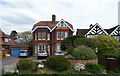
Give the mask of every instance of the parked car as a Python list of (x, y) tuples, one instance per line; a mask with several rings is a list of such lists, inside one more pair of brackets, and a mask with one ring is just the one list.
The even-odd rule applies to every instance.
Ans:
[(19, 53), (19, 57), (29, 57), (30, 55), (31, 54), (27, 51), (29, 50), (21, 50)]
[(54, 53), (54, 55), (65, 55), (65, 53), (63, 52), (58, 52)]
[(42, 57), (47, 58), (49, 55), (47, 51), (46, 51), (39, 51), (37, 57), (37, 59), (44, 58)]

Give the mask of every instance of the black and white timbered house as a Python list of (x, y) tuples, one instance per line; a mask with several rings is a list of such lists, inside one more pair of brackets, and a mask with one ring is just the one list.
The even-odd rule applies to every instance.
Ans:
[(89, 29), (77, 29), (76, 35), (83, 35), (88, 38), (90, 38), (97, 35), (102, 35), (100, 34), (104, 35), (108, 35), (113, 36), (120, 41), (120, 25), (118, 25), (112, 28), (108, 29), (104, 29), (97, 23), (94, 25), (91, 24)]

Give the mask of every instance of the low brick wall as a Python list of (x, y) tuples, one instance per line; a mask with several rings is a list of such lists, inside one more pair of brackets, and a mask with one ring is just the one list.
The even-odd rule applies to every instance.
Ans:
[(68, 60), (71, 64), (71, 66), (73, 66), (78, 63), (84, 64), (89, 63), (99, 64), (98, 63), (98, 59), (94, 59), (92, 60)]

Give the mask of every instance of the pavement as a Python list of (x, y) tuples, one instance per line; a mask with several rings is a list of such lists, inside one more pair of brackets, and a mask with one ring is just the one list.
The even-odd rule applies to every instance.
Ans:
[[(23, 58), (13, 57), (15, 56), (11, 56), (9, 57), (5, 57), (2, 59), (0, 59), (0, 73), (2, 73), (2, 71), (5, 72), (9, 72), (14, 69), (16, 69), (16, 63), (21, 59)], [(45, 59), (37, 60), (37, 58), (35, 57), (30, 57), (28, 58), (34, 61), (39, 61), (37, 62), (45, 61)]]

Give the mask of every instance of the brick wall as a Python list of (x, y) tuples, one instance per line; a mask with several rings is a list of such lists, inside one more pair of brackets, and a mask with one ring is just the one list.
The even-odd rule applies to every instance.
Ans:
[(71, 66), (73, 66), (78, 63), (84, 64), (89, 63), (99, 64), (98, 63), (98, 59), (94, 59), (92, 60), (68, 60), (71, 64)]

